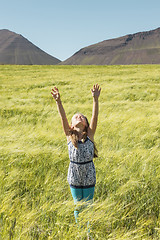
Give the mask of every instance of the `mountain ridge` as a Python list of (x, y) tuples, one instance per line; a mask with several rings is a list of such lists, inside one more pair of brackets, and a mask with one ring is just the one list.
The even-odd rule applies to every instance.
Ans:
[(55, 65), (61, 62), (60, 60), (50, 55), (44, 51), (42, 50), (20, 34), (15, 33), (7, 29), (4, 29), (0, 30), (0, 64), (7, 64), (28, 65)]
[(74, 54), (69, 58), (59, 64), (70, 65), (113, 65), (144, 64), (160, 64), (160, 28), (158, 28), (153, 30), (141, 32), (130, 34), (116, 38), (105, 40), (95, 44), (90, 45), (81, 49)]

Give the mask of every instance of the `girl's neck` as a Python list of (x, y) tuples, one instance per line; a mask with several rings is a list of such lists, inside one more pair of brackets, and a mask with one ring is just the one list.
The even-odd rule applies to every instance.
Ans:
[(74, 127), (74, 130), (77, 131), (78, 135), (78, 139), (81, 140), (83, 135), (83, 129), (78, 128)]

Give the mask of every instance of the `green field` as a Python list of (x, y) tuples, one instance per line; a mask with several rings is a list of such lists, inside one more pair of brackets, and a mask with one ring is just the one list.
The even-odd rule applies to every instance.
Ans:
[[(0, 239), (30, 240), (59, 239), (59, 240), (86, 239), (86, 223), (90, 218), (91, 234), (95, 240), (107, 240), (160, 239), (160, 217), (159, 213), (160, 199), (160, 65), (109, 66), (18, 66), (0, 65), (0, 72), (0, 205)], [(99, 83), (102, 88), (100, 99), (100, 106), (99, 119), (95, 139), (100, 156), (94, 160), (97, 176), (97, 181), (93, 206), (84, 209), (80, 215), (80, 227), (77, 228), (73, 214), (74, 206), (67, 179), (67, 173), (69, 162), (67, 143), (62, 128), (56, 105), (50, 93), (53, 86), (58, 86), (69, 121), (74, 113), (80, 112), (86, 115), (90, 121), (92, 110), (92, 98), (90, 90), (95, 83)]]

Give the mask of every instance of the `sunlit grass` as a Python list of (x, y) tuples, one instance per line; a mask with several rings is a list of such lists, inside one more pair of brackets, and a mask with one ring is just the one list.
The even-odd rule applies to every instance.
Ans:
[[(0, 66), (0, 96), (1, 100), (0, 111), (0, 136), (1, 140), (0, 149), (0, 199), (1, 203), (0, 212), (0, 239), (20, 239), (24, 240), (35, 239), (86, 239), (86, 227), (88, 219), (90, 219), (91, 233), (94, 239), (126, 240), (139, 239), (160, 239), (160, 219), (159, 215), (160, 195), (160, 90), (160, 65), (112, 66)], [(99, 83), (102, 88), (100, 99), (99, 121), (95, 139), (100, 157), (94, 160), (97, 176), (97, 181), (93, 205), (84, 208), (79, 217), (81, 228), (77, 228), (73, 214), (74, 206), (67, 180), (67, 173), (69, 162), (66, 140), (62, 128), (56, 105), (51, 96), (51, 88), (56, 85), (59, 89), (69, 122), (76, 111), (84, 113), (90, 121), (92, 110), (92, 99), (90, 90), (94, 83)]]

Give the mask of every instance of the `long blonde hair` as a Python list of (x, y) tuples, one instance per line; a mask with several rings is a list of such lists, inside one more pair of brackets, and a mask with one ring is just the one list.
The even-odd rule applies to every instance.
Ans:
[[(78, 148), (78, 139), (79, 141), (78, 133), (77, 131), (71, 128), (69, 131), (70, 138), (72, 143), (75, 147), (76, 148)], [(82, 136), (81, 142), (82, 140), (83, 144), (87, 138), (88, 134), (89, 123), (87, 117), (83, 115), (86, 121), (87, 125), (87, 127), (86, 125), (83, 131)], [(95, 142), (93, 142), (94, 144), (94, 158), (98, 157), (98, 151), (95, 145)]]

